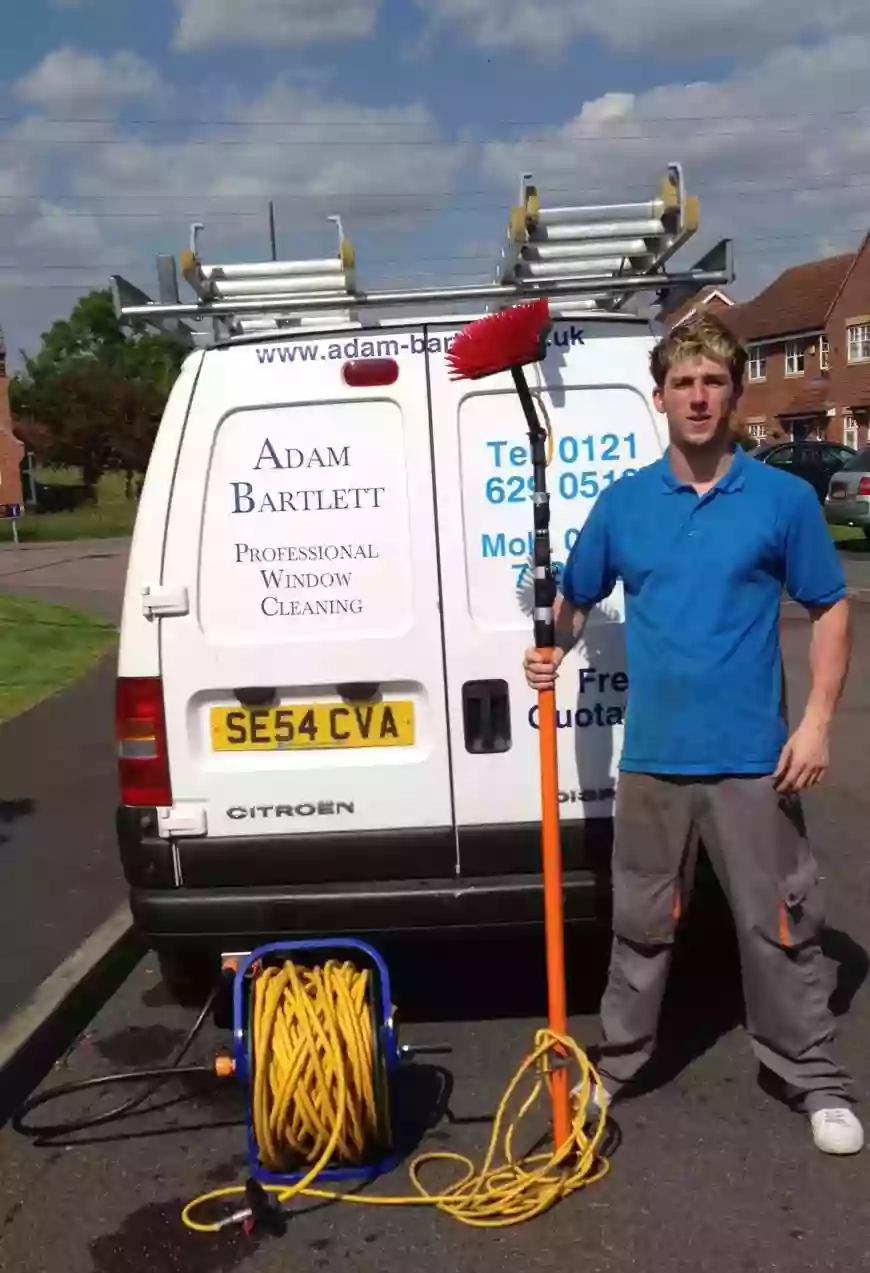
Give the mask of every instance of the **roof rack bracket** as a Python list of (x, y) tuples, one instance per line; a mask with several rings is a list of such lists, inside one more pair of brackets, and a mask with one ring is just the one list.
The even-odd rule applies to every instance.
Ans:
[[(698, 260), (693, 268), (693, 274), (720, 276), (721, 284), (726, 285), (733, 283), (735, 277), (734, 252), (734, 244), (732, 238), (723, 238)], [(668, 280), (657, 292), (657, 298), (659, 305), (659, 318), (664, 319), (672, 315), (686, 302), (696, 295), (699, 289), (698, 285), (690, 280), (682, 282), (676, 277)]]
[(357, 286), (355, 250), (337, 213), (329, 216), (337, 232), (337, 252), (327, 258), (218, 264), (205, 264), (200, 253), (201, 222), (191, 223), (188, 246), (180, 253), (180, 270), (196, 297), (191, 303), (180, 301), (175, 260), (167, 255), (156, 258), (160, 301), (154, 302), (113, 275), (113, 292), (118, 313), (130, 321), (145, 319), (155, 325), (166, 319), (212, 320), (215, 339), (279, 331), (325, 315), (356, 323), (360, 310), (478, 303), (484, 310), (546, 295), (556, 311), (566, 314), (595, 312), (617, 316), (629, 300), (642, 293), (656, 295), (667, 305), (680, 290), (727, 283), (733, 280), (733, 253), (730, 240), (723, 240), (690, 271), (667, 274), (663, 266), (699, 229), (698, 198), (687, 194), (681, 164), (670, 163), (654, 197), (633, 203), (546, 208), (531, 172), (521, 173), (518, 203), (509, 210), (507, 231), (493, 281), (488, 284), (367, 292)]

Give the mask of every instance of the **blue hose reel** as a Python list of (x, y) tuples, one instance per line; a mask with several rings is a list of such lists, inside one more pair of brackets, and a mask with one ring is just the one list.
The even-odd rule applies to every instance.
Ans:
[[(369, 971), (368, 996), (372, 1025), (372, 1062), (378, 1137), (365, 1161), (357, 1165), (329, 1166), (320, 1175), (324, 1182), (369, 1181), (394, 1169), (401, 1157), (394, 1147), (392, 1113), (395, 1082), (401, 1059), (394, 1022), (389, 973), (381, 956), (369, 945), (353, 938), (330, 938), (320, 940), (276, 942), (260, 946), (239, 959), (232, 986), (233, 1052), (236, 1079), (247, 1086), (249, 1097), (253, 1088), (252, 1024), (251, 1017), (253, 997), (250, 984), (258, 966), (282, 964), (288, 960), (310, 967), (327, 958), (344, 958)], [(252, 1104), (249, 1098), (246, 1107), (246, 1133), (250, 1174), (262, 1185), (291, 1186), (308, 1174), (306, 1165), (283, 1173), (267, 1169), (261, 1162), (253, 1124)]]

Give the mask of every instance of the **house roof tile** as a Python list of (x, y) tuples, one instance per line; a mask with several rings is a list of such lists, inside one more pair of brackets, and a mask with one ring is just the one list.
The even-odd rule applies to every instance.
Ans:
[(728, 311), (726, 320), (740, 338), (745, 341), (769, 339), (823, 328), (830, 309), (856, 259), (856, 253), (848, 253), (793, 267), (785, 271), (754, 299)]

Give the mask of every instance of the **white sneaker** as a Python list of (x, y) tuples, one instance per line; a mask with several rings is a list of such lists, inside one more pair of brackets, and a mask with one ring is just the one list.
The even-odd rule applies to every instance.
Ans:
[(855, 1154), (862, 1150), (864, 1143), (864, 1132), (861, 1124), (849, 1107), (823, 1109), (813, 1112), (810, 1117), (815, 1145), (824, 1153), (842, 1155)]

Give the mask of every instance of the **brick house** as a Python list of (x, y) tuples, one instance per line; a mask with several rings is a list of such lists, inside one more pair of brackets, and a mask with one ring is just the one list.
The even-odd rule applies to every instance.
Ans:
[(665, 320), (670, 328), (701, 308), (709, 306), (725, 320), (750, 351), (746, 385), (739, 413), (739, 425), (754, 438), (828, 439), (859, 448), (867, 445), (870, 420), (870, 233), (855, 252), (791, 267), (752, 300), (736, 304), (719, 289), (705, 289)]
[(684, 301), (672, 310), (666, 307), (660, 310), (659, 314), (666, 327), (670, 329), (698, 313), (699, 310), (708, 309), (723, 316), (727, 311), (739, 306), (722, 287), (709, 286), (704, 288), (694, 296)]
[(5, 352), (2, 331), (0, 329), (0, 506), (24, 503), (21, 478), (21, 464), (25, 449), (23, 443), (13, 434), (12, 427), (9, 394), (9, 384), (6, 371)]

